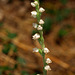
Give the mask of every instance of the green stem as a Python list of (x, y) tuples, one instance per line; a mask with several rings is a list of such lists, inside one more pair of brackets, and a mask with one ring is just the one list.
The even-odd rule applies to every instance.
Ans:
[(46, 66), (45, 59), (45, 54), (43, 52), (43, 61), (44, 65), (43, 69), (43, 75), (47, 75), (47, 72), (44, 68)]
[(41, 39), (42, 42), (42, 46), (41, 44), (42, 48), (42, 52), (43, 50), (42, 54), (44, 67), (43, 66), (43, 75), (47, 75), (47, 72), (44, 68), (46, 66), (45, 57), (44, 49), (45, 47), (43, 35), (43, 30), (41, 34), (42, 36), (42, 41)]
[[(41, 45), (42, 49), (42, 53), (43, 63), (44, 64), (43, 68), (43, 75), (47, 75), (47, 72), (44, 68), (46, 66), (45, 57), (44, 49), (45, 47), (43, 34), (43, 31), (39, 31), (41, 38), (40, 36), (42, 44)], [(38, 14), (37, 15), (37, 21), (39, 22), (41, 17), (41, 13), (39, 11), (39, 4), (36, 6), (36, 10)], [(39, 0), (34, 0), (37, 1), (38, 1), (38, 4), (39, 2)]]

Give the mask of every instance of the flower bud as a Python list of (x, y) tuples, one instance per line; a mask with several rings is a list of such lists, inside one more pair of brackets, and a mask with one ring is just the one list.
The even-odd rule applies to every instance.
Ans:
[(41, 11), (41, 13), (45, 11), (45, 9), (41, 7), (39, 10), (40, 13)]
[(39, 24), (44, 24), (44, 21), (41, 19), (40, 18)]
[(38, 5), (38, 1), (35, 1), (34, 4), (37, 5)]
[(36, 7), (36, 5), (32, 2), (31, 1), (31, 6), (34, 7)]
[(42, 30), (43, 28), (40, 24), (37, 28), (37, 30)]
[(37, 12), (36, 11), (32, 11), (31, 14), (35, 19), (37, 15)]
[(44, 53), (46, 53), (46, 54), (50, 52), (48, 48), (44, 48)]
[(33, 27), (36, 28), (37, 28), (38, 25), (35, 23), (33, 23)]
[(46, 62), (48, 64), (53, 62), (48, 58), (47, 57)]
[(37, 48), (33, 48), (33, 52), (39, 52), (39, 49)]
[(47, 70), (47, 71), (52, 69), (49, 67), (51, 66), (47, 65), (45, 66), (45, 70)]
[(37, 33), (31, 37), (34, 37), (32, 39), (36, 40), (40, 38), (40, 35)]

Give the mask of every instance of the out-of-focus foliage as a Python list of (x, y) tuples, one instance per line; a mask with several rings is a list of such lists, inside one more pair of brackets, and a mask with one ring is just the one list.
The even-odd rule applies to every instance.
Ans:
[(64, 29), (60, 29), (59, 33), (58, 34), (59, 37), (61, 38), (66, 35), (67, 35), (68, 32), (65, 30)]
[(22, 71), (21, 74), (24, 75), (28, 75), (30, 74), (25, 71)]
[(54, 17), (54, 21), (56, 22), (60, 22), (64, 20), (66, 18), (67, 18), (71, 11), (70, 9), (66, 8), (59, 10), (47, 9), (47, 11), (46, 12), (53, 15)]
[[(21, 75), (29, 75), (31, 75), (27, 72), (25, 71), (21, 71)], [(38, 75), (35, 73), (33, 74), (31, 74), (32, 75)]]
[(37, 33), (39, 32), (37, 30), (33, 30), (32, 33), (33, 36), (36, 32)]
[(9, 50), (10, 52), (11, 45), (9, 44), (5, 44), (3, 50), (1, 51), (5, 54), (8, 54)]
[(8, 30), (7, 32), (7, 36), (11, 39), (15, 38), (17, 35), (16, 33), (10, 33)]
[(45, 24), (43, 25), (43, 29), (45, 33), (49, 33), (52, 28), (53, 20), (51, 18), (47, 17), (45, 19)]
[(4, 25), (2, 24), (4, 23), (0, 23), (0, 26)]
[[(26, 62), (25, 59), (22, 58), (23, 58), (18, 56), (18, 50), (17, 50), (17, 46), (14, 44), (10, 42), (10, 39), (14, 39), (17, 35), (16, 33), (11, 33), (11, 32), (6, 31), (7, 32), (7, 35), (6, 38), (8, 38), (8, 43), (7, 40), (4, 40), (4, 37), (3, 40), (5, 43), (3, 45), (2, 53), (8, 56), (10, 54), (10, 52), (13, 52), (13, 55), (11, 57), (13, 57), (14, 59), (17, 63), (15, 63), (13, 67), (7, 65), (7, 66), (0, 66), (0, 75), (4, 75), (4, 73), (6, 73), (8, 71), (8, 75), (13, 75), (12, 71), (14, 71), (17, 70), (18, 67), (25, 68)], [(31, 75), (29, 73), (25, 71), (24, 70), (20, 72), (21, 75)], [(35, 74), (32, 74), (32, 75), (36, 75), (36, 73)], [(6, 42), (5, 41), (6, 41)]]
[[(4, 54), (8, 54), (10, 50), (13, 50), (13, 52), (17, 52), (17, 47), (12, 43), (11, 42), (4, 44), (4, 46), (2, 51)], [(11, 38), (12, 39), (16, 37), (16, 34), (14, 33), (7, 32), (7, 38)]]
[(23, 58), (19, 57), (18, 56), (17, 60), (19, 64), (24, 65), (26, 64), (26, 62)]
[(3, 25), (2, 21), (1, 23), (0, 21), (0, 27)]
[(59, 30), (58, 35), (59, 38), (63, 38), (65, 36), (70, 32), (72, 31), (73, 27), (70, 25), (68, 24), (64, 26)]
[(70, 12), (70, 9), (66, 9), (68, 8), (62, 10), (58, 10), (56, 14), (56, 19), (55, 17), (56, 21), (56, 22), (60, 22), (64, 20), (66, 18), (67, 18)]
[(1, 74), (5, 71), (10, 71), (14, 69), (8, 66), (0, 66), (0, 75), (3, 75)]
[(64, 6), (68, 1), (69, 0), (59, 0)]
[(73, 11), (74, 15), (75, 13), (75, 8)]

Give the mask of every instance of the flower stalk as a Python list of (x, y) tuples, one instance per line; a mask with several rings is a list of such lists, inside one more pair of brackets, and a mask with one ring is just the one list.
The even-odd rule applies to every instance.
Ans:
[(34, 40), (38, 40), (41, 46), (41, 49), (36, 48), (32, 49), (35, 51), (33, 52), (39, 52), (41, 55), (43, 59), (43, 75), (47, 75), (47, 71), (52, 69), (50, 67), (48, 64), (52, 62), (49, 58), (45, 59), (45, 54), (49, 53), (50, 52), (48, 48), (45, 48), (44, 40), (43, 33), (43, 26), (44, 22), (41, 18), (41, 14), (46, 10), (38, 5), (40, 4), (39, 1), (40, 0), (34, 0), (34, 2), (31, 2), (31, 6), (36, 8), (36, 11), (32, 11), (31, 13), (32, 17), (36, 18), (38, 23), (39, 24), (35, 23), (34, 23), (33, 27), (39, 32), (37, 33), (36, 34), (32, 36)]

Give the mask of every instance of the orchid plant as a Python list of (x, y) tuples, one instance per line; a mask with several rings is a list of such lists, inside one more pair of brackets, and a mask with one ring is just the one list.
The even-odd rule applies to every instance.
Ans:
[[(31, 6), (36, 8), (36, 10), (31, 12), (31, 16), (37, 19), (38, 23), (33, 23), (33, 27), (39, 32), (35, 34), (31, 37), (33, 38), (31, 39), (38, 40), (39, 44), (40, 42), (41, 48), (42, 49), (36, 48), (35, 49), (34, 47), (33, 52), (39, 52), (41, 55), (43, 59), (43, 66), (44, 64), (43, 69), (43, 75), (47, 75), (47, 71), (52, 69), (50, 67), (48, 64), (53, 62), (51, 60), (50, 58), (45, 58), (45, 54), (49, 53), (50, 52), (48, 48), (45, 47), (43, 33), (43, 26), (44, 22), (41, 18), (41, 14), (46, 10), (38, 5), (40, 4), (39, 1), (40, 0), (34, 0), (34, 2), (31, 2)], [(39, 75), (41, 74), (36, 74)]]

